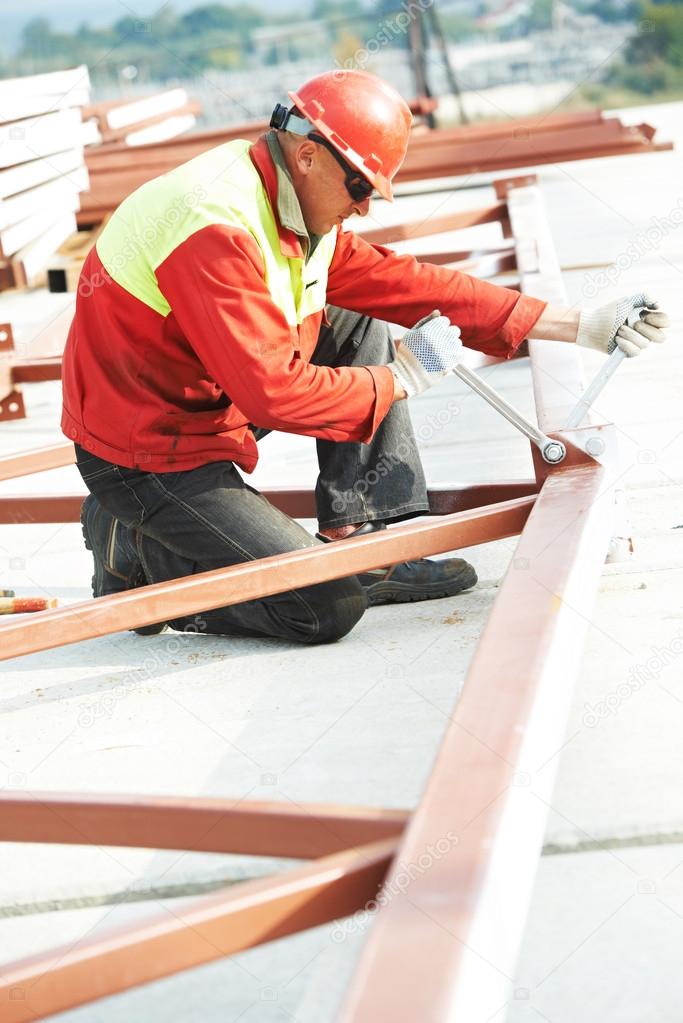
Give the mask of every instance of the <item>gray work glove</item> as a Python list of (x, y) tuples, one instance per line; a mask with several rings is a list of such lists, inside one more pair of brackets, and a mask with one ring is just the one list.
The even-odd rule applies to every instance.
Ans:
[(658, 309), (658, 304), (644, 293), (638, 293), (595, 309), (581, 310), (576, 343), (609, 355), (617, 346), (629, 357), (636, 356), (652, 342), (658, 343), (665, 340), (664, 328), (670, 325), (670, 318)]
[(394, 362), (388, 365), (409, 398), (429, 389), (455, 367), (463, 358), (463, 347), (460, 338), (460, 330), (436, 310), (421, 320), (401, 339)]

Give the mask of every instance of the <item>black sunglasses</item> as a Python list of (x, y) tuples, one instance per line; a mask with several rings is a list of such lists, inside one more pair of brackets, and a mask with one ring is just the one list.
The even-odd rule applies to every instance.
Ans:
[(371, 196), (374, 191), (374, 187), (371, 183), (346, 161), (331, 143), (321, 135), (315, 132), (310, 132), (307, 138), (326, 148), (345, 172), (345, 186), (350, 197), (356, 202), (361, 202)]

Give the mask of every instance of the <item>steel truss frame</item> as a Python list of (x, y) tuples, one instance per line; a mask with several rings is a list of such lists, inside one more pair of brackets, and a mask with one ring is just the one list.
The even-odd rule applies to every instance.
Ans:
[[(78, 944), (4, 965), (0, 972), (0, 1015), (5, 1023), (24, 1023), (354, 912), (385, 892), (339, 1019), (345, 1023), (419, 1020), (423, 1023), (482, 1023), (505, 1004), (540, 853), (548, 801), (585, 633), (612, 527), (613, 496), (609, 478), (616, 455), (613, 428), (608, 425), (565, 431), (557, 429), (584, 387), (575, 346), (533, 341), (529, 345), (539, 426), (567, 446), (566, 462), (550, 467), (535, 455), (535, 479), (448, 488), (430, 493), (431, 517), (363, 538), (279, 556), (38, 614), (25, 621), (0, 623), (0, 660), (357, 572), (385, 564), (520, 534), (518, 548), (501, 586), (421, 800), (413, 813), (333, 806), (286, 807), (276, 804), (42, 793), (0, 793), (0, 840), (113, 844), (314, 858), (288, 874), (247, 882), (195, 901), (173, 917), (153, 918)], [(538, 187), (511, 179), (498, 185), (513, 237), (522, 290), (550, 301), (563, 300), (563, 286)], [(81, 497), (0, 497), (0, 522), (75, 521)], [(0, 459), (0, 480), (72, 463), (71, 445)], [(308, 491), (269, 491), (266, 496), (293, 516), (309, 516), (314, 506)], [(601, 457), (586, 454), (586, 441), (600, 434)], [(429, 857), (406, 886), (400, 875)], [(533, 792), (518, 779), (534, 777)]]
[(61, 380), (61, 356), (73, 310), (67, 307), (45, 326), (23, 354), (17, 352), (11, 323), (0, 323), (0, 422), (25, 418), (26, 414), (21, 384)]

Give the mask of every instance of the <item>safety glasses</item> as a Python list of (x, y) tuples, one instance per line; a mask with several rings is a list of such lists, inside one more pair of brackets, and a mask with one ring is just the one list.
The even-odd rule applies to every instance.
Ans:
[(345, 186), (350, 197), (356, 202), (362, 202), (374, 193), (374, 186), (344, 159), (330, 142), (321, 135), (315, 132), (310, 132), (307, 137), (311, 140), (327, 149), (345, 173)]

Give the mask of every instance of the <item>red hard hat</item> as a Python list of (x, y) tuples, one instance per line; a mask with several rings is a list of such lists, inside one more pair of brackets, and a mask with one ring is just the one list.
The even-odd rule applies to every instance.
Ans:
[(412, 118), (409, 107), (394, 88), (374, 75), (361, 70), (338, 70), (323, 73), (306, 82), (298, 91), (288, 93), (298, 111), (335, 147), (345, 160), (361, 172), (384, 198), (393, 200), (391, 181), (405, 158)]

